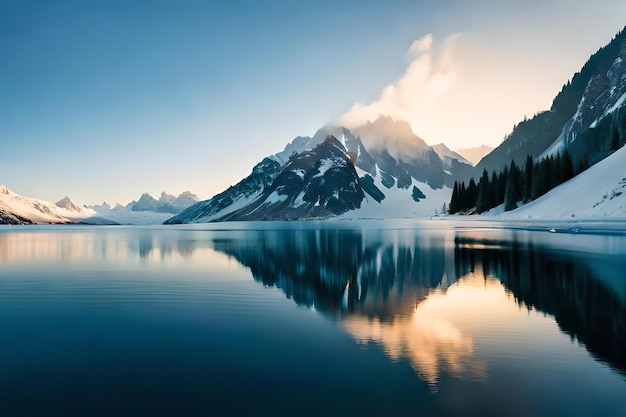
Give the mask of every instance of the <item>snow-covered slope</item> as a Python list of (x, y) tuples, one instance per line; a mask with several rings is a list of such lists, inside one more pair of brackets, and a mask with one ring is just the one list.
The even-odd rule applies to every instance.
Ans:
[(131, 207), (119, 205), (119, 204), (112, 208), (106, 204), (91, 207), (97, 208), (96, 213), (92, 216), (83, 220), (84, 223), (93, 224), (113, 224), (136, 225), (152, 225), (161, 224), (172, 215), (169, 213), (158, 212), (150, 211), (133, 211)]
[(76, 205), (67, 197), (60, 201), (64, 207), (52, 203), (37, 199), (22, 196), (13, 192), (6, 187), (0, 185), (0, 212), (4, 213), (5, 220), (0, 220), (0, 222), (15, 223), (8, 220), (9, 216), (13, 218), (29, 220), (28, 222), (22, 221), (16, 223), (52, 224), (61, 223), (74, 223), (91, 216), (96, 215), (94, 210)]
[[(382, 219), (405, 218), (423, 218), (431, 216), (442, 211), (443, 205), (448, 203), (451, 197), (452, 191), (449, 187), (445, 187), (438, 189), (434, 189), (429, 185), (415, 180), (409, 190), (396, 187), (387, 188), (382, 184), (380, 174), (373, 178), (375, 186), (384, 193), (385, 198), (379, 202), (370, 195), (366, 194), (360, 208), (346, 212), (338, 217), (338, 219)], [(368, 174), (357, 168), (358, 173), (362, 178)], [(417, 201), (413, 198), (414, 192), (416, 197)]]
[(512, 211), (503, 213), (497, 217), (504, 219), (543, 219), (600, 218), (626, 217), (626, 147), (623, 147), (614, 153), (567, 182), (560, 185), (541, 197), (524, 206)]

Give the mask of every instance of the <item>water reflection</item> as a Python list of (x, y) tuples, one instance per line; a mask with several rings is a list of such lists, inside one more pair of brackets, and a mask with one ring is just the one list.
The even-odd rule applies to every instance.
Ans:
[(245, 240), (216, 240), (213, 246), (251, 269), (254, 279), (265, 285), (279, 288), (299, 305), (311, 307), (341, 321), (342, 326), (360, 343), (376, 342), (382, 345), (387, 355), (393, 360), (407, 359), (418, 374), (432, 386), (436, 386), (442, 368), (454, 376), (461, 377), (465, 375), (478, 376), (484, 374), (485, 364), (472, 359), (474, 349), (472, 338), (432, 307), (454, 281), (454, 270), (446, 271), (446, 249), (448, 257), (453, 256), (452, 246), (446, 245), (445, 234), (416, 234), (411, 231), (362, 231), (346, 230), (284, 231), (255, 231)]
[(250, 269), (254, 280), (265, 286), (278, 288), (299, 305), (311, 308), (338, 322), (359, 344), (378, 344), (392, 361), (407, 361), (423, 380), (435, 388), (444, 374), (457, 378), (481, 379), (489, 375), (488, 361), (480, 355), (477, 326), (501, 328), (522, 310), (535, 311), (553, 316), (560, 329), (575, 342), (580, 343), (596, 358), (622, 373), (626, 372), (626, 284), (623, 275), (626, 265), (623, 255), (624, 237), (578, 236), (577, 247), (584, 246), (585, 241), (612, 248), (611, 254), (602, 256), (562, 251), (559, 247), (547, 249), (541, 245), (544, 238), (568, 240), (566, 236), (526, 232), (447, 230), (322, 229), (244, 230), (189, 230), (170, 228), (69, 228), (44, 230), (30, 229), (0, 233), (0, 264), (20, 264), (45, 261), (99, 262), (124, 265), (130, 263), (196, 267), (200, 271), (215, 271), (219, 264), (227, 271), (224, 255)]
[(624, 261), (622, 256), (604, 257), (602, 261), (609, 271), (603, 277), (593, 271), (593, 259), (563, 253), (546, 251), (529, 244), (517, 241), (509, 242), (457, 237), (455, 249), (455, 265), (458, 276), (473, 272), (477, 268), (481, 268), (485, 275), (497, 276), (519, 304), (530, 310), (534, 309), (553, 316), (562, 331), (570, 336), (572, 340), (584, 344), (590, 353), (622, 373), (626, 373), (626, 302), (612, 286), (623, 284)]
[[(512, 240), (490, 241), (480, 233), (416, 233), (412, 231), (296, 230), (250, 232), (246, 239), (216, 239), (213, 244), (214, 248), (231, 256), (250, 269), (255, 280), (265, 285), (279, 288), (299, 305), (311, 307), (335, 319), (360, 343), (378, 343), (393, 361), (406, 359), (424, 380), (435, 387), (442, 373), (459, 378), (481, 378), (489, 373), (485, 362), (477, 357), (472, 326), (507, 326), (502, 317), (525, 316), (524, 311), (536, 311), (554, 316), (561, 330), (583, 345), (596, 357), (623, 373), (626, 368), (626, 303), (607, 282), (606, 277), (596, 274), (591, 264), (594, 258), (572, 253), (551, 251), (537, 245), (523, 233), (508, 236)], [(472, 317), (475, 323), (462, 322), (461, 317)], [(614, 256), (618, 263), (621, 257)]]
[(31, 261), (93, 261), (118, 262), (138, 259), (145, 260), (162, 260), (175, 257), (190, 259), (196, 250), (209, 247), (209, 243), (194, 238), (194, 234), (182, 233), (175, 231), (157, 231), (149, 229), (132, 229), (114, 228), (98, 230), (74, 227), (60, 230), (31, 230), (7, 233), (0, 233), (0, 263), (15, 263)]

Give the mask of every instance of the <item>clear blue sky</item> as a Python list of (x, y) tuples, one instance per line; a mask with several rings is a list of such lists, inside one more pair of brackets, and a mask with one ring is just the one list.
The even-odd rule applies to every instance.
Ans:
[[(163, 190), (176, 194), (188, 189), (206, 199), (241, 179), (265, 156), (281, 150), (296, 135), (312, 135), (318, 127), (343, 114), (356, 103), (378, 102), (382, 90), (404, 78), (414, 56), (407, 54), (413, 42), (430, 34), (433, 46), (428, 53), (437, 74), (454, 74), (442, 95), (431, 85), (412, 83), (408, 91), (419, 100), (402, 109), (417, 134), (432, 144), (443, 141), (455, 148), (486, 143), (496, 146), (517, 120), (549, 107), (551, 98), (594, 51), (609, 41), (626, 23), (626, 1), (580, 1), (338, 1), (322, 0), (226, 1), (90, 0), (60, 1), (0, 0), (0, 182), (20, 194), (55, 201), (67, 195), (80, 204), (127, 202), (145, 192), (156, 194)], [(466, 124), (465, 136), (449, 127)]]

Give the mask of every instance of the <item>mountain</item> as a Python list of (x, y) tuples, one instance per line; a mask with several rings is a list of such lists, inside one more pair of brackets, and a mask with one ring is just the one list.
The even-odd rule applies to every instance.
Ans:
[[(437, 367), (428, 359), (441, 355), (461, 367), (470, 363), (467, 353), (472, 351), (472, 342), (459, 337), (453, 326), (441, 326), (447, 322), (423, 315), (423, 308), (429, 303), (438, 304), (441, 296), (454, 289), (458, 281), (480, 283), (483, 270), (488, 279), (498, 279), (519, 305), (553, 316), (562, 332), (583, 345), (597, 359), (621, 372), (626, 370), (626, 303), (623, 297), (625, 287), (622, 275), (597, 272), (602, 265), (569, 251), (558, 251), (526, 241), (523, 251), (515, 240), (490, 239), (491, 233), (479, 234), (472, 232), (457, 234), (452, 244), (425, 244), (423, 235), (396, 230), (373, 231), (369, 230), (321, 228), (295, 230), (288, 227), (281, 230), (262, 230), (248, 231), (243, 235), (225, 235), (213, 240), (212, 247), (250, 270), (253, 279), (264, 287), (277, 289), (300, 307), (312, 308), (342, 326), (359, 342), (377, 340), (395, 360), (405, 356), (422, 377), (435, 384), (438, 380)], [(551, 279), (537, 279), (543, 273)]]
[(437, 154), (446, 166), (451, 166), (451, 162), (454, 158), (459, 162), (468, 165), (473, 166), (474, 164), (455, 151), (453, 151), (449, 148), (443, 143), (438, 143), (440, 144), (433, 145), (432, 148)]
[(127, 224), (138, 225), (161, 224), (173, 215), (179, 213), (190, 206), (198, 202), (198, 197), (189, 191), (185, 191), (178, 196), (162, 192), (158, 200), (147, 193), (142, 194), (137, 201), (132, 201), (125, 206), (119, 205), (112, 207), (107, 202), (89, 207), (95, 211), (95, 215), (89, 218), (83, 220), (83, 222), (93, 224)]
[(604, 218), (618, 217), (622, 218), (626, 216), (626, 166), (626, 147), (623, 147), (611, 155), (570, 180), (553, 189), (541, 197), (515, 210), (501, 214), (498, 218), (509, 219), (541, 219)]
[(84, 207), (77, 206), (67, 197), (60, 201), (61, 205), (51, 203), (41, 200), (22, 196), (15, 193), (4, 186), (0, 185), (0, 224), (54, 224), (75, 223), (80, 221), (95, 214), (95, 211)]
[(474, 171), (474, 165), (469, 161), (457, 153), (448, 148), (445, 144), (441, 143), (431, 147), (437, 154), (443, 163), (445, 170), (445, 172), (455, 179), (463, 179), (472, 175)]
[(482, 158), (492, 152), (494, 148), (484, 144), (478, 147), (457, 149), (456, 153), (461, 156), (465, 158), (470, 164), (474, 166), (478, 164)]
[(177, 197), (173, 195), (162, 192), (160, 198), (157, 200), (149, 194), (145, 193), (140, 196), (139, 200), (135, 202), (131, 202), (128, 206), (132, 211), (149, 211), (154, 212), (176, 214), (190, 206), (198, 202), (198, 197), (190, 192), (186, 191)]
[(491, 171), (500, 171), (513, 160), (518, 166), (522, 166), (528, 154), (536, 158), (562, 152), (567, 148), (577, 165), (584, 161), (592, 164), (602, 159), (616, 148), (610, 144), (613, 132), (617, 130), (621, 141), (626, 140), (626, 113), (620, 110), (626, 98), (626, 30), (621, 30), (610, 43), (593, 54), (578, 73), (574, 74), (572, 80), (567, 82), (553, 100), (551, 108), (519, 123), (500, 145), (478, 163), (473, 177), (478, 178), (484, 170)]
[(66, 197), (59, 201), (55, 203), (58, 207), (62, 208), (69, 211), (74, 212), (80, 213), (84, 211), (84, 209), (79, 206), (78, 206), (71, 201), (69, 197), (66, 196)]
[(168, 224), (216, 221), (256, 220), (287, 220), (354, 216), (372, 218), (430, 216), (446, 202), (451, 194), (450, 184), (454, 174), (448, 171), (435, 151), (412, 132), (408, 123), (383, 116), (375, 121), (351, 130), (343, 127), (330, 125), (323, 127), (311, 137), (297, 136), (283, 151), (265, 158), (256, 165), (249, 176), (208, 200), (197, 203), (167, 221)]

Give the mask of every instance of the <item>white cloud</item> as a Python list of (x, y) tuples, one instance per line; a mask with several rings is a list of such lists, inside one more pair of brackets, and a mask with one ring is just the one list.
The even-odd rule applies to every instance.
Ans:
[(432, 34), (427, 34), (419, 39), (415, 40), (412, 44), (407, 54), (410, 59), (412, 60), (417, 57), (431, 50), (433, 39)]
[(376, 119), (381, 115), (388, 115), (408, 121), (412, 126), (415, 132), (420, 133), (421, 118), (429, 113), (422, 110), (430, 106), (445, 92), (453, 86), (460, 70), (459, 64), (455, 59), (455, 50), (460, 34), (454, 34), (447, 37), (436, 49), (433, 45), (433, 37), (430, 33), (413, 42), (406, 54), (410, 61), (405, 72), (396, 82), (385, 87), (378, 98), (370, 103), (357, 103), (338, 119), (341, 124), (350, 127), (355, 127)]

